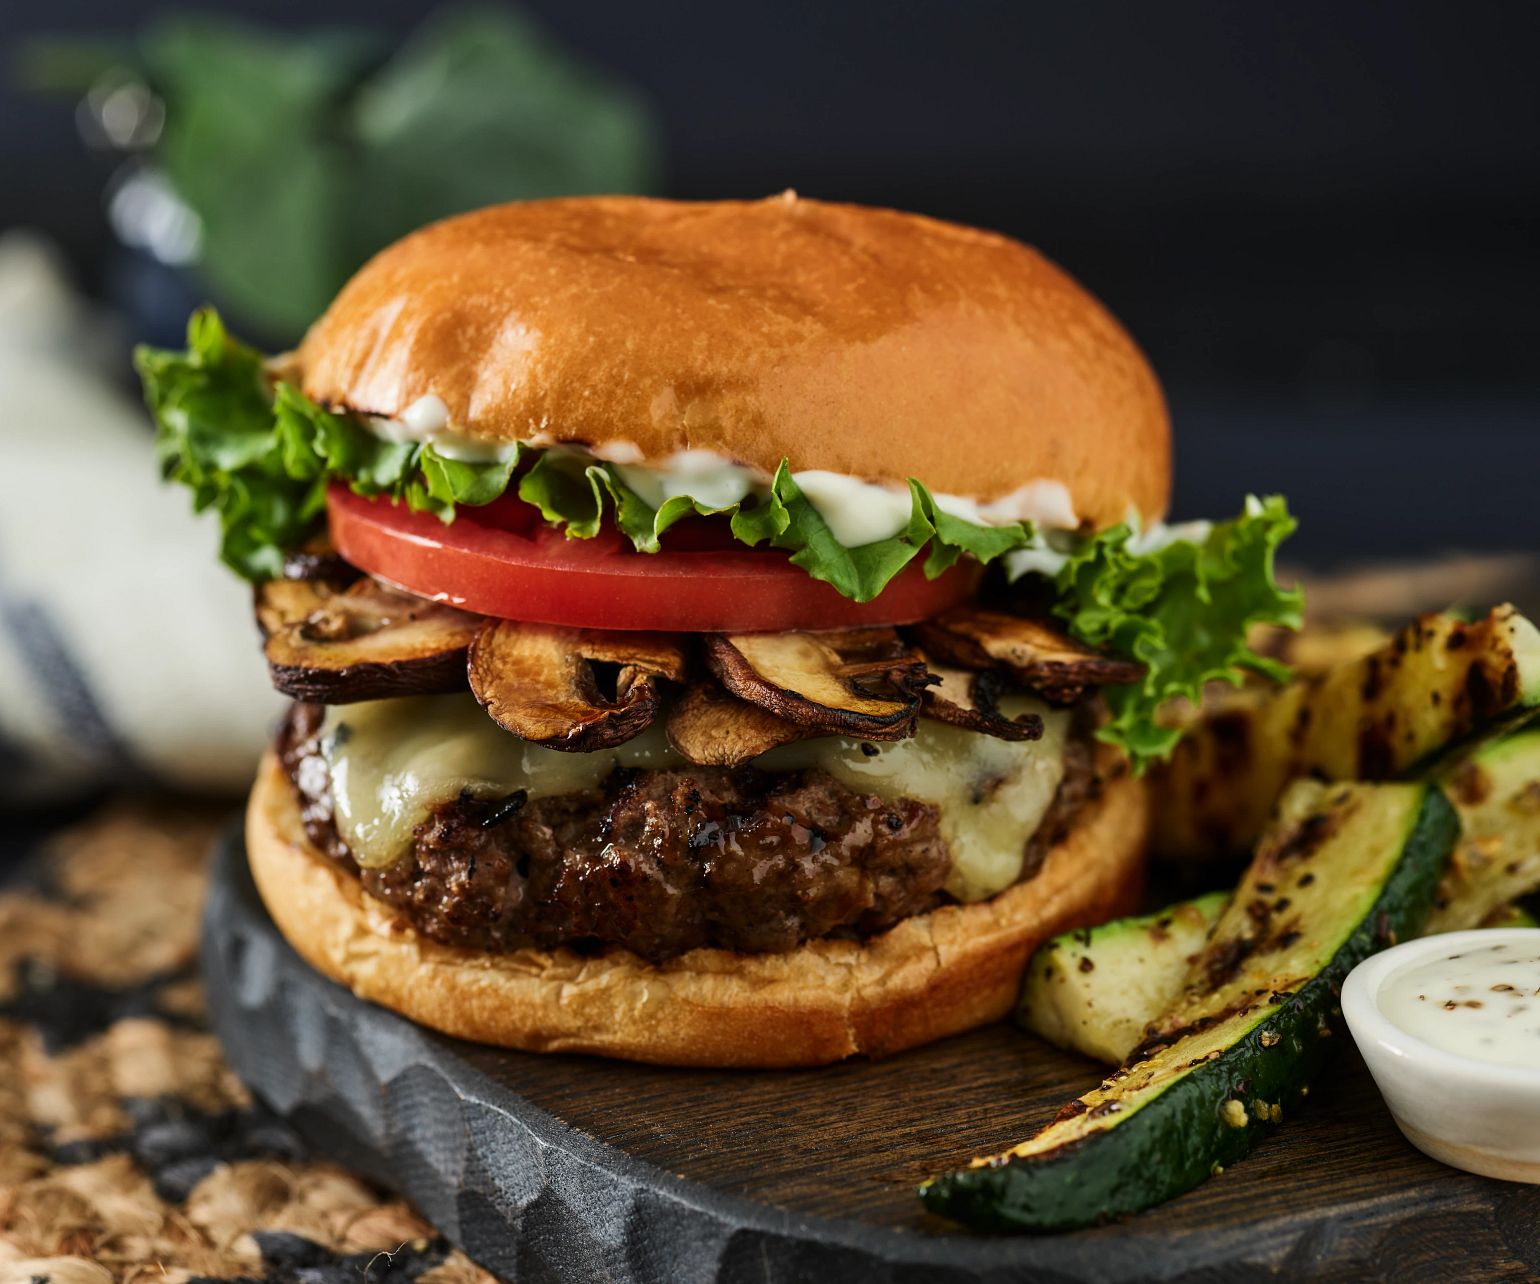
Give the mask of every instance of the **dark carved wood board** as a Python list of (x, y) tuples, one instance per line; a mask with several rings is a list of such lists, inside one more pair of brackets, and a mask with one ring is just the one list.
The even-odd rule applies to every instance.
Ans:
[(234, 1066), (267, 1101), (344, 1160), (398, 1187), (471, 1256), (517, 1280), (1084, 1280), (1284, 1278), (1540, 1280), (1540, 1188), (1500, 1183), (1449, 1170), (1416, 1152), (1398, 1133), (1348, 1038), (1331, 1072), (1253, 1155), (1182, 1199), (1126, 1222), (1070, 1235), (1036, 1238), (971, 1235), (923, 1212), (913, 1188), (924, 1175), (1021, 1139), (1099, 1077), (1097, 1068), (999, 1025), (890, 1059), (795, 1072), (716, 1072), (653, 1068), (582, 1057), (515, 1054), (446, 1040), (360, 1001), (313, 973), (283, 944), (255, 895), (238, 841), (221, 852), (205, 922), (205, 967), (212, 1018)]

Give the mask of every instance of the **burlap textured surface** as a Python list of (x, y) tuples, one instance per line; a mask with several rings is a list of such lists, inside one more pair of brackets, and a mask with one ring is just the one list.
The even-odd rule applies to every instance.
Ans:
[(162, 1281), (173, 1284), (209, 1279), (327, 1284), (489, 1284), (492, 1278), (452, 1249), (413, 1211), (333, 1164), (310, 1158), (297, 1135), (254, 1103), (229, 1070), (203, 1020), (203, 998), (196, 972), (197, 924), (208, 850), (223, 817), (159, 801), (114, 806), (50, 841), (21, 879), (0, 889), (0, 1284), (105, 1284), (109, 1281)]

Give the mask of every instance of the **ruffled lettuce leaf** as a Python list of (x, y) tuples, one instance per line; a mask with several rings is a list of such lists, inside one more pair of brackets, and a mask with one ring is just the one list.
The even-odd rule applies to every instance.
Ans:
[(284, 550), (301, 542), (314, 527), (324, 507), (324, 482), (279, 429), (261, 355), (228, 335), (215, 313), (196, 313), (189, 324), (187, 351), (176, 353), (141, 348), (134, 356), (157, 427), (157, 451), (163, 475), (190, 487), (196, 511), (216, 510), (221, 524), (221, 559), (249, 579), (269, 578), (281, 571)]
[(469, 462), (449, 458), (427, 443), (387, 441), (348, 417), (335, 414), (311, 401), (292, 385), (272, 377), (261, 354), (230, 336), (214, 311), (203, 308), (189, 321), (187, 349), (179, 353), (140, 347), (134, 358), (157, 429), (157, 451), (164, 477), (190, 487), (196, 511), (215, 510), (221, 526), (220, 559), (246, 579), (261, 580), (280, 575), (286, 552), (310, 537), (322, 520), (327, 482), (345, 480), (358, 495), (385, 496), (450, 521), (457, 506), (487, 504), (506, 491), (520, 462), (517, 452), (505, 461)]
[(739, 503), (716, 508), (682, 495), (653, 508), (611, 465), (567, 451), (521, 448), (488, 462), (452, 458), (430, 444), (387, 440), (351, 418), (329, 412), (271, 373), (261, 354), (230, 336), (213, 311), (194, 314), (183, 353), (140, 349), (135, 359), (157, 427), (157, 450), (164, 476), (190, 487), (196, 510), (218, 513), (222, 559), (244, 577), (257, 581), (281, 574), (285, 554), (312, 534), (323, 518), (327, 483), (341, 480), (362, 496), (382, 496), (452, 522), (458, 507), (490, 504), (511, 488), (572, 538), (592, 538), (607, 518), (642, 552), (657, 552), (670, 526), (689, 515), (720, 516), (740, 542), (785, 549), (794, 563), (854, 601), (868, 601), (922, 552), (925, 574), (935, 578), (965, 554), (985, 563), (1017, 550), (1044, 554), (1033, 573), (1052, 574), (1056, 611), (1077, 639), (1147, 665), (1142, 683), (1104, 690), (1112, 717), (1098, 734), (1127, 751), (1137, 769), (1170, 751), (1179, 733), (1158, 720), (1159, 709), (1175, 697), (1197, 698), (1210, 680), (1238, 683), (1246, 670), (1281, 679), (1282, 667), (1246, 647), (1247, 628), (1256, 623), (1297, 626), (1301, 596), (1277, 585), (1273, 571), (1274, 550), (1295, 525), (1282, 499), (1249, 500), (1241, 517), (1211, 527), (1203, 538), (1149, 545), (1126, 524), (1085, 539), (1057, 536), (1052, 546), (1028, 524), (984, 526), (943, 510), (921, 482), (910, 481), (910, 519), (895, 535), (854, 549), (840, 544), (783, 461), (766, 488)]
[(786, 460), (782, 461), (764, 494), (726, 506), (710, 506), (688, 496), (675, 496), (656, 509), (629, 487), (614, 467), (553, 451), (545, 453), (519, 482), (519, 497), (538, 506), (548, 522), (565, 525), (568, 535), (587, 539), (597, 532), (606, 512), (640, 552), (657, 552), (664, 532), (682, 517), (695, 515), (727, 517), (736, 538), (749, 545), (766, 544), (792, 552), (791, 561), (853, 600), (870, 601), (922, 550), (930, 548), (924, 572), (933, 579), (966, 553), (985, 563), (1032, 540), (1031, 528), (1018, 524), (990, 528), (943, 513), (921, 482), (910, 479), (911, 514), (903, 530), (889, 538), (853, 548), (841, 544), (797, 484)]
[(613, 466), (554, 449), (541, 454), (519, 483), (518, 497), (538, 507), (548, 523), (564, 527), (570, 537), (591, 538), (598, 532), (606, 512), (640, 553), (658, 553), (663, 533), (681, 519), (693, 515), (725, 517), (736, 538), (752, 546), (783, 532), (790, 519), (773, 494), (723, 506), (712, 506), (688, 496), (672, 497), (655, 509), (629, 486)]
[(1223, 681), (1238, 685), (1247, 670), (1281, 682), (1289, 676), (1286, 667), (1251, 650), (1245, 639), (1255, 623), (1299, 627), (1302, 605), (1300, 590), (1280, 588), (1273, 573), (1276, 547), (1297, 526), (1282, 497), (1249, 498), (1240, 517), (1214, 525), (1202, 541), (1177, 540), (1142, 552), (1133, 546), (1136, 534), (1125, 524), (1087, 539), (1055, 576), (1055, 612), (1079, 640), (1147, 665), (1142, 683), (1103, 688), (1112, 719), (1098, 732), (1100, 738), (1126, 750), (1137, 769), (1170, 752), (1181, 732), (1159, 721), (1159, 710), (1174, 698), (1199, 699), (1207, 682)]

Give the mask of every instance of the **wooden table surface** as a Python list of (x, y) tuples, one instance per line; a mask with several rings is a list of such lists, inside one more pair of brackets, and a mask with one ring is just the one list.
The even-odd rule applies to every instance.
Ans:
[[(630, 1155), (715, 1189), (813, 1215), (839, 1214), (872, 1225), (957, 1235), (953, 1224), (924, 1211), (913, 1189), (925, 1176), (1025, 1138), (1104, 1075), (1104, 1070), (1000, 1024), (886, 1060), (790, 1072), (716, 1072), (622, 1065), (593, 1058), (529, 1056), (459, 1045), (456, 1054), (535, 1105)], [(1540, 1188), (1513, 1187), (1452, 1170), (1422, 1155), (1400, 1135), (1350, 1040), (1343, 1035), (1345, 1047), (1308, 1102), (1249, 1157), (1187, 1196), (1124, 1223), (1082, 1233), (1097, 1237), (1200, 1230), (1350, 1206), (1372, 1218), (1406, 1207), (1472, 1212), (1499, 1203), (1527, 1209), (1535, 1243), (1540, 1241)]]
[(1349, 1040), (1303, 1104), (1249, 1157), (1169, 1205), (1115, 1224), (1066, 1235), (1033, 1238), (973, 1234), (925, 1213), (913, 1190), (926, 1175), (1023, 1138), (1100, 1077), (1099, 1068), (1000, 1025), (891, 1058), (802, 1071), (752, 1072), (667, 1069), (578, 1057), (511, 1053), (443, 1039), (358, 999), (309, 970), (280, 939), (256, 897), (237, 844), (217, 864), (205, 925), (205, 971), (213, 1020), (238, 1073), (318, 1144), (401, 1190), (473, 1258), (523, 1284), (531, 1280), (1036, 1280), (1238, 1278), (1540, 1280), (1540, 1187), (1503, 1183), (1450, 1170), (1421, 1155), (1399, 1135)]

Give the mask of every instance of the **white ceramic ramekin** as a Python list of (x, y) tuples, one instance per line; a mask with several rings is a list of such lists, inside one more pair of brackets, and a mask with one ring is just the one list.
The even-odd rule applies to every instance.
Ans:
[(1402, 1133), (1419, 1149), (1445, 1164), (1490, 1177), (1540, 1184), (1540, 1060), (1534, 1067), (1493, 1064), (1440, 1049), (1399, 1029), (1381, 1010), (1378, 997), (1386, 983), (1399, 972), (1464, 945), (1492, 945), (1508, 940), (1531, 946), (1540, 941), (1540, 929), (1485, 929), (1414, 939), (1373, 956), (1349, 973), (1342, 991), (1342, 1010), (1353, 1036)]

